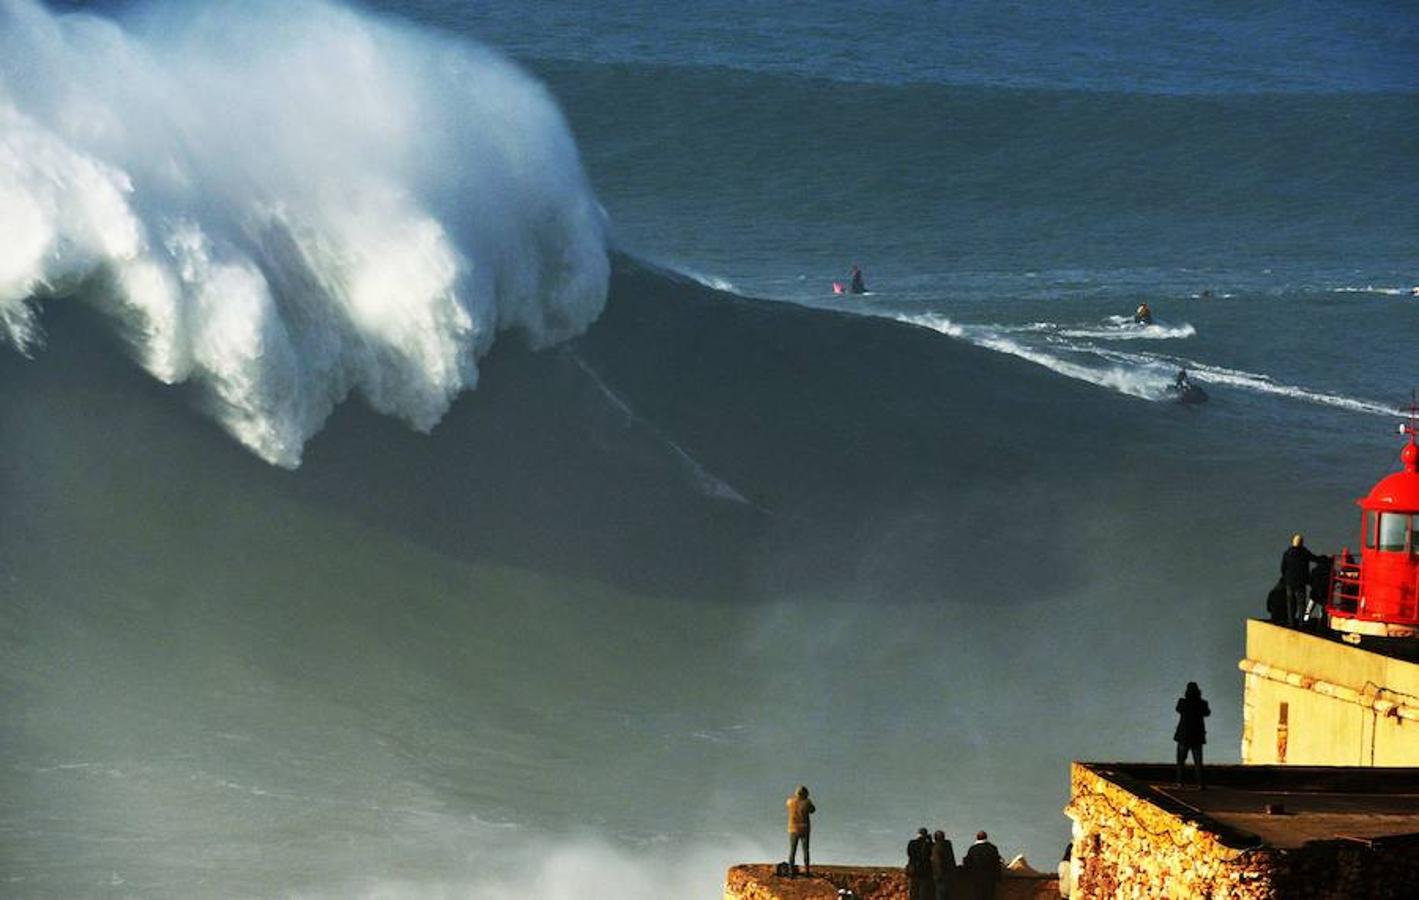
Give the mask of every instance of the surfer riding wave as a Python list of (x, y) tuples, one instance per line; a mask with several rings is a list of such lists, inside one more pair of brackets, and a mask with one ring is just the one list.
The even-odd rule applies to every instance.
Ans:
[(868, 293), (863, 273), (859, 266), (854, 264), (851, 268), (849, 281), (845, 284), (841, 282), (833, 282), (833, 293), (838, 294), (844, 294), (863, 295)]

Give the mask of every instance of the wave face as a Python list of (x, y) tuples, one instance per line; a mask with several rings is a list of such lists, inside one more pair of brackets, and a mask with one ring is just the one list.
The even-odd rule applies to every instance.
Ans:
[[(905, 323), (738, 298), (616, 257), (606, 311), (583, 336), (541, 352), (503, 341), (483, 360), (483, 384), (460, 398), (429, 437), (353, 403), (336, 410), (294, 474), (261, 463), (120, 357), (104, 320), (83, 305), (49, 304), (41, 313), (52, 344), (32, 360), (0, 354), (0, 811), (15, 892), (76, 897), (116, 888), (141, 896), (223, 895), (557, 897), (713, 897), (727, 863), (781, 854), (781, 795), (802, 780), (819, 796), (822, 857), (891, 863), (920, 822), (963, 835), (984, 826), (1037, 861), (1069, 838), (1058, 800), (1069, 758), (1151, 758), (1166, 750), (1169, 702), (1187, 679), (1210, 685), (1219, 754), (1241, 726), (1234, 686), (1241, 614), (1260, 610), (1277, 551), (1297, 526), (1323, 549), (1352, 539), (1356, 459), (1379, 463), (1387, 427), (1358, 428), (1354, 412), (1321, 406), (1302, 422), (1250, 414), (1219, 398), (1202, 411), (1125, 399), (1019, 358)], [(666, 876), (666, 843), (686, 860)]]
[(126, 333), (141, 364), (162, 383), (192, 382), (221, 426), (262, 458), (287, 468), (298, 465), (304, 443), (351, 391), (376, 409), (425, 432), (437, 423), (455, 395), (477, 383), (478, 363), (499, 330), (518, 328), (537, 346), (583, 331), (603, 308), (607, 271), (601, 212), (586, 182), (573, 141), (555, 104), (539, 84), (490, 51), (310, 0), (139, 7), (117, 21), (82, 15), (56, 16), (28, 0), (0, 3), (0, 334), (26, 353), (43, 342), (35, 311), (41, 303), (78, 294), (97, 306)]

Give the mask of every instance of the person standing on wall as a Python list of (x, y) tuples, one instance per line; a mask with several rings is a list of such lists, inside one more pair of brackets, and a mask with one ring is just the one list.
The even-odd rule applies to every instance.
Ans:
[(811, 876), (810, 846), (811, 816), (817, 809), (809, 798), (809, 790), (801, 784), (786, 802), (788, 817), (788, 830), (790, 849), (788, 860), (790, 874), (796, 874), (795, 863), (798, 845), (802, 844), (805, 876)]
[(930, 855), (931, 869), (934, 885), (934, 900), (949, 900), (956, 869), (956, 861), (952, 844), (941, 830), (934, 832)]
[(967, 851), (963, 860), (963, 867), (972, 896), (977, 900), (993, 900), (997, 885), (1002, 877), (1002, 859), (996, 846), (990, 842), (986, 831), (977, 831), (975, 842)]
[(1310, 580), (1310, 565), (1321, 560), (1304, 545), (1303, 534), (1297, 533), (1292, 536), (1291, 545), (1283, 554), (1281, 562), (1281, 572), (1286, 589), (1289, 626), (1298, 627), (1302, 624), (1307, 602), (1307, 590)]
[(1183, 698), (1178, 700), (1175, 708), (1179, 715), (1179, 721), (1174, 734), (1177, 749), (1176, 762), (1176, 785), (1182, 787), (1184, 766), (1188, 753), (1192, 754), (1196, 771), (1196, 778), (1199, 789), (1206, 789), (1203, 768), (1203, 746), (1206, 742), (1205, 718), (1210, 715), (1210, 707), (1203, 698), (1196, 682), (1188, 682)]
[(931, 862), (932, 842), (930, 834), (926, 828), (918, 828), (916, 835), (907, 846), (907, 862), (905, 870), (909, 881), (909, 900), (933, 900), (933, 883)]

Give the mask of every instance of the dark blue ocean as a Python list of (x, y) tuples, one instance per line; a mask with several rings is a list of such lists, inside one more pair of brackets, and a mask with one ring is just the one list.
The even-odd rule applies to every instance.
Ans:
[[(1173, 702), (1190, 680), (1210, 699), (1208, 760), (1238, 761), (1244, 619), (1259, 614), (1291, 533), (1330, 553), (1356, 541), (1356, 498), (1398, 463), (1397, 425), (1419, 382), (1419, 7), (1369, 2), (994, 3), (712, 2), (0, 2), (0, 894), (15, 896), (719, 897), (725, 866), (783, 855), (783, 799), (801, 782), (815, 795), (814, 862), (896, 864), (917, 826), (944, 829), (962, 850), (975, 830), (1049, 871), (1066, 842), (1069, 761), (1172, 759)], [(1167, 388), (1182, 368), (1209, 401), (1182, 405)], [(855, 264), (869, 293), (834, 294)]]
[[(376, 4), (378, 9), (491, 42), (544, 78), (568, 115), (618, 247), (743, 294), (961, 327), (966, 336), (1132, 393), (1150, 394), (1182, 364), (1219, 387), (1251, 415), (1305, 416), (1315, 409), (1276, 398), (1305, 396), (1324, 405), (1390, 405), (1406, 397), (1416, 370), (1402, 343), (1415, 335), (1410, 291), (1419, 281), (1414, 235), (1419, 234), (1419, 13), (1394, 4), (1186, 3), (1155, 11), (1126, 4), (903, 3), (888, 6), (830, 2), (809, 4), (517, 4)], [(1095, 333), (1109, 315), (1126, 314), (1148, 300), (1164, 327), (1149, 335)], [(871, 297), (843, 300), (830, 293), (854, 263), (866, 269)], [(1368, 348), (1364, 364), (1352, 354), (1357, 339)]]

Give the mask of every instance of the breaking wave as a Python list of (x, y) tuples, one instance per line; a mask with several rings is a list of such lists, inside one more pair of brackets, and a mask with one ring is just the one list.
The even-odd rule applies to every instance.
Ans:
[(292, 468), (335, 406), (355, 391), (374, 409), (426, 431), (438, 422), (455, 396), (478, 381), (478, 360), (501, 330), (518, 329), (539, 346), (583, 332), (604, 307), (608, 270), (604, 220), (559, 109), (541, 85), (489, 50), (376, 20), (318, 0), (139, 8), (117, 22), (88, 15), (55, 15), (29, 0), (0, 0), (0, 338), (28, 355), (41, 347), (40, 304), (74, 296), (92, 303), (114, 322), (145, 369), (163, 383), (191, 382), (221, 426), (266, 461)]

